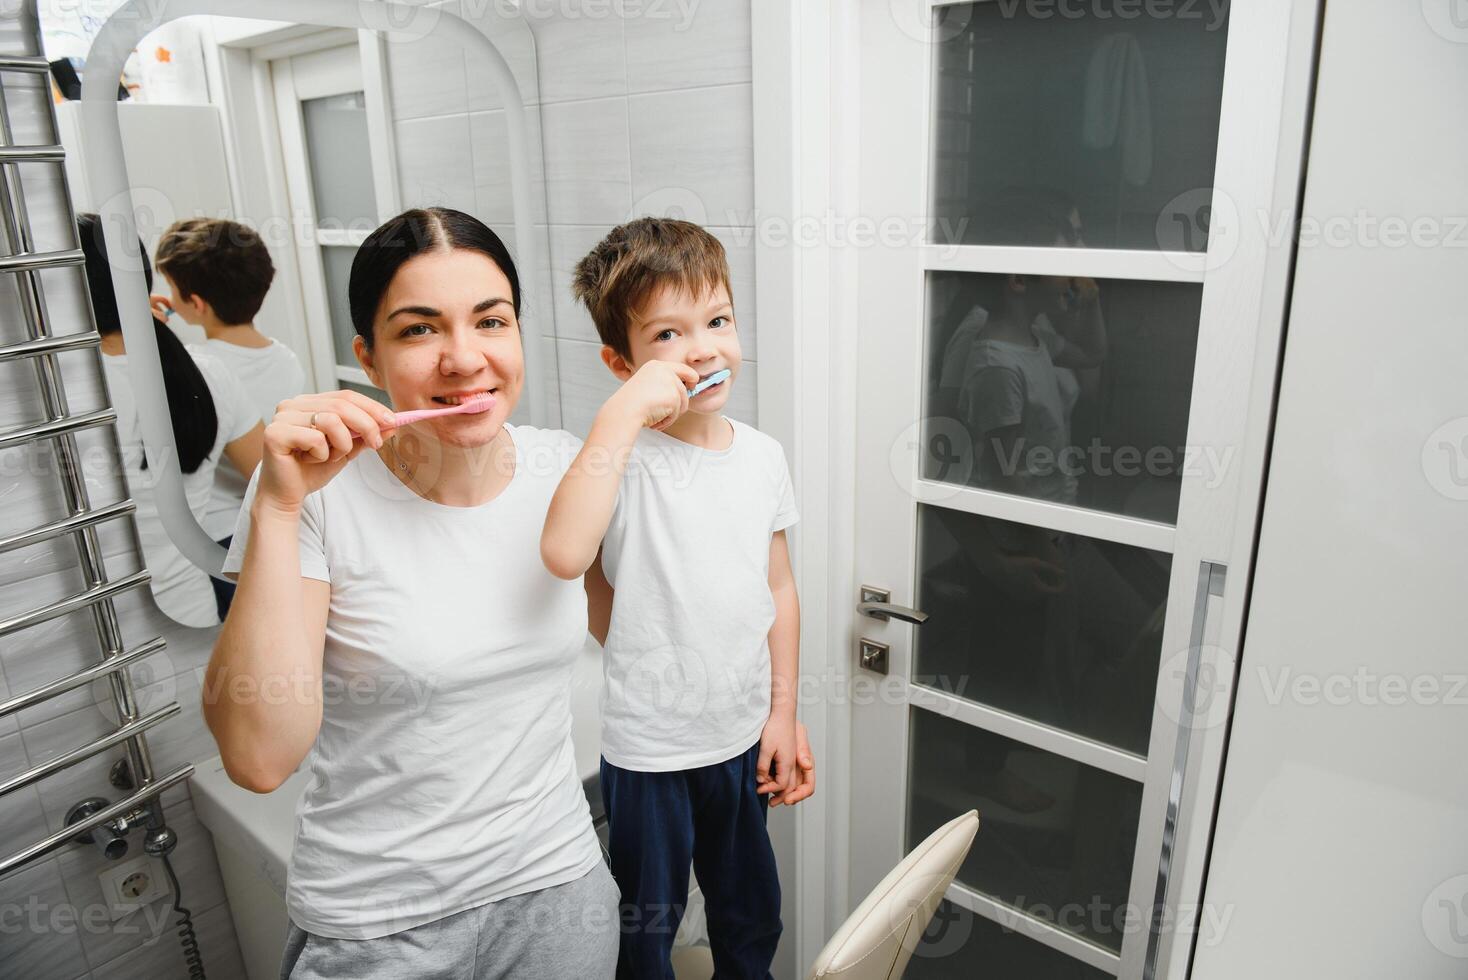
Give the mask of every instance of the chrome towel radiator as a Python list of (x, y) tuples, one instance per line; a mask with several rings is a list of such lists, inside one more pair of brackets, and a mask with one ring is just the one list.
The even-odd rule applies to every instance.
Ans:
[[(27, 72), (48, 86), (49, 63), (37, 54), (0, 54), (0, 220), (5, 254), (0, 256), (0, 276), (14, 276), (23, 313), (25, 340), (0, 334), (0, 362), (30, 361), (34, 366), (46, 422), (0, 431), (0, 452), (46, 439), (54, 451), (67, 517), (0, 538), (0, 560), (20, 549), (62, 537), (73, 539), (86, 588), (80, 592), (0, 621), (0, 639), (69, 614), (89, 614), (94, 621), (100, 656), (99, 663), (0, 702), (0, 716), (9, 715), (104, 677), (110, 685), (120, 724), (114, 731), (17, 775), (0, 773), (0, 795), (24, 787), (118, 745), (125, 745), (136, 787), (118, 802), (85, 811), (84, 816), (0, 858), (0, 876), (52, 851), (103, 825), (124, 831), (141, 823), (147, 828), (146, 852), (165, 855), (173, 846), (173, 832), (164, 825), (161, 793), (191, 776), (193, 765), (183, 765), (161, 777), (155, 773), (144, 732), (179, 712), (177, 701), (140, 717), (128, 667), (165, 647), (159, 636), (128, 649), (121, 634), (113, 597), (149, 585), (147, 570), (109, 580), (96, 526), (103, 522), (129, 520), (136, 507), (130, 499), (95, 508), (90, 504), (75, 432), (113, 424), (116, 416), (111, 408), (77, 414), (70, 412), (57, 357), (65, 353), (100, 358), (97, 331), (55, 335), (48, 315), (41, 271), (84, 264), (80, 248), (37, 252), (18, 164), (54, 163), (60, 182), (64, 219), (75, 241), (75, 220), (62, 166), (63, 148), (55, 144), (57, 129), (51, 98), (46, 98), (52, 145), (15, 145), (6, 81)], [(31, 52), (41, 52), (35, 8), (28, 2), (17, 15), (30, 36)]]

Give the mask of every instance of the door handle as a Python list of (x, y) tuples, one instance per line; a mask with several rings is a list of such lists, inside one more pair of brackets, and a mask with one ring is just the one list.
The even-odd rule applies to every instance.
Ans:
[(884, 621), (896, 619), (916, 625), (921, 625), (927, 620), (928, 615), (921, 611), (908, 607), (885, 602), (879, 602), (868, 601), (859, 604), (857, 608), (859, 613), (872, 618)]
[(881, 621), (896, 619), (915, 625), (922, 625), (928, 618), (928, 614), (914, 608), (890, 603), (890, 592), (886, 590), (863, 586), (860, 591), (860, 599), (857, 610), (860, 614)]
[[(1173, 871), (1180, 835), (1185, 830), (1180, 818), (1191, 745), (1196, 729), (1208, 723), (1198, 721), (1200, 694), (1203, 690), (1202, 654), (1208, 639), (1210, 605), (1221, 604), (1227, 572), (1226, 564), (1205, 560), (1200, 563), (1184, 679), (1183, 702), (1179, 709), (1180, 716), (1169, 783), (1153, 907), (1156, 911), (1150, 922), (1142, 972), (1143, 980), (1153, 980), (1158, 976), (1162, 941), (1162, 918), (1179, 899), (1171, 891)], [(1220, 696), (1210, 690), (1202, 694), (1204, 702), (1203, 714), (1207, 711), (1207, 698)], [(1165, 962), (1161, 970), (1165, 974), (1167, 970)], [(1180, 846), (1185, 852), (1187, 841)]]

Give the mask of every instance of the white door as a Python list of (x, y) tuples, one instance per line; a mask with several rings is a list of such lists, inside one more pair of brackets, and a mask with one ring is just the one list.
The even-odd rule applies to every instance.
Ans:
[(270, 62), (289, 203), (290, 229), (299, 264), (316, 389), (353, 388), (380, 399), (385, 397), (362, 372), (352, 351), (353, 330), (347, 300), (347, 287), (353, 255), (368, 234), (398, 209), (390, 154), (385, 153), (386, 115), (378, 95), (366, 88), (359, 45), (348, 44)]
[(912, 977), (1156, 977), (1185, 975), (1227, 721), (1268, 429), (1308, 96), (1313, 10), (1276, 0), (1205, 4), (890, 1), (862, 6), (860, 210), (880, 228), (922, 227), (914, 242), (883, 233), (860, 255), (856, 569), (866, 599), (915, 610), (921, 625), (853, 613), (853, 659), (865, 665), (852, 689), (851, 904), (936, 826), (973, 807), (982, 815), (978, 838), (908, 974)]

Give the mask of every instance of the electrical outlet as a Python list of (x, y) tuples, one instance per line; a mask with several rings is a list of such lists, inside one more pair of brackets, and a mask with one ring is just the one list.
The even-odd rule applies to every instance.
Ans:
[(98, 876), (102, 894), (113, 920), (118, 920), (134, 910), (169, 894), (169, 885), (161, 860), (145, 855), (103, 870)]

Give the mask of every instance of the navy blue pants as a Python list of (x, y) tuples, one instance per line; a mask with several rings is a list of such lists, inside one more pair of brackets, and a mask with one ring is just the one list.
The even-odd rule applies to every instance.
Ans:
[(766, 828), (767, 796), (756, 793), (759, 744), (723, 763), (682, 771), (644, 772), (623, 769), (601, 760), (601, 780), (608, 821), (611, 869), (621, 891), (621, 938), (617, 980), (673, 980), (670, 957), (673, 940), (686, 909), (691, 864), (704, 897), (710, 942), (717, 980), (767, 980), (781, 932), (779, 884), (774, 855)]

